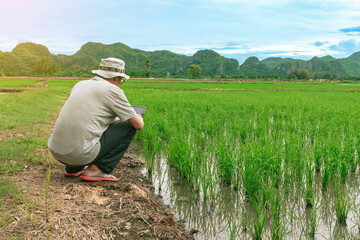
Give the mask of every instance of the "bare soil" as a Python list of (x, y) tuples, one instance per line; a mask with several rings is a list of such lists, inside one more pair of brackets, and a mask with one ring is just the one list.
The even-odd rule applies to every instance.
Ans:
[[(119, 182), (83, 182), (76, 178), (64, 178), (64, 166), (53, 159), (47, 148), (38, 148), (34, 153), (42, 164), (29, 164), (24, 170), (9, 177), (23, 195), (25, 200), (7, 199), (8, 206), (15, 206), (11, 209), (5, 209), (4, 214), (8, 215), (14, 221), (4, 227), (0, 227), (0, 239), (129, 239), (133, 240), (142, 239), (178, 239), (182, 240), (195, 238), (184, 227), (182, 222), (176, 220), (172, 211), (168, 206), (164, 204), (160, 196), (154, 194), (154, 189), (148, 178), (141, 173), (144, 168), (144, 164), (138, 157), (136, 150), (131, 145), (112, 174), (118, 178)], [(24, 130), (20, 128), (5, 130), (0, 135), (0, 139), (10, 138), (23, 139), (30, 134), (29, 130)], [(50, 135), (57, 113), (44, 131), (35, 131), (39, 124), (35, 123), (33, 127), (34, 131), (46, 138)], [(39, 80), (36, 84), (25, 87), (46, 87), (46, 80)], [(49, 172), (48, 163), (50, 163), (50, 181), (46, 181)], [(23, 89), (15, 88), (9, 91), (20, 91)], [(16, 164), (16, 158), (9, 161)]]
[[(46, 178), (48, 174), (48, 165), (36, 165), (27, 167), (24, 171), (9, 177), (28, 198), (17, 207), (10, 211), (14, 221), (0, 231), (0, 239), (12, 239), (16, 237), (22, 239), (155, 239), (194, 239), (192, 235), (186, 230), (181, 222), (176, 220), (172, 211), (163, 202), (161, 198), (153, 193), (153, 186), (141, 172), (145, 165), (139, 159), (134, 148), (130, 147), (113, 173), (120, 180), (116, 182), (83, 182), (76, 178), (64, 178), (64, 166), (52, 160), (50, 179), (48, 186), (48, 198), (46, 204)], [(50, 158), (51, 156), (47, 149), (38, 149), (37, 152)]]

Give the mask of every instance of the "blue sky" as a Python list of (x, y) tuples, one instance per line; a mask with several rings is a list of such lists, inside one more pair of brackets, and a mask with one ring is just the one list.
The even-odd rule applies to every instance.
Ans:
[(287, 57), (307, 59), (317, 56), (331, 55), (337, 58), (347, 57), (360, 49), (360, 0), (278, 0), (274, 1), (266, 0), (192, 0), (49, 0), (0, 0), (1, 5), (0, 12), (0, 51), (11, 51), (19, 42), (32, 42), (46, 45), (52, 53), (72, 54), (79, 50), (82, 45), (90, 41), (108, 44), (120, 42), (134, 48), (148, 51), (167, 50), (181, 54), (191, 55), (201, 49), (211, 49), (224, 56), (235, 58), (241, 63), (249, 56), (255, 56), (262, 60), (268, 57)]

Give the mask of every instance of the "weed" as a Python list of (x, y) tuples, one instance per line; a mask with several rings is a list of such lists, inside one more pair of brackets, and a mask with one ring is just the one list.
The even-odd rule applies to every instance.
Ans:
[(49, 206), (48, 199), (49, 187), (51, 172), (51, 166), (49, 163), (48, 172), (48, 173), (46, 177), (45, 186), (45, 204), (46, 218), (46, 222), (49, 222)]

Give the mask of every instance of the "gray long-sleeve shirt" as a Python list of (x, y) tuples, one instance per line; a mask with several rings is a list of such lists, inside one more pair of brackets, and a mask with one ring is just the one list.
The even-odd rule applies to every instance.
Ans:
[(125, 121), (138, 115), (131, 106), (123, 92), (120, 88), (97, 76), (89, 80), (79, 82), (74, 86), (68, 99), (64, 105), (55, 124), (53, 132), (48, 141), (48, 146), (53, 156), (59, 161), (65, 164), (75, 166), (88, 164), (94, 160), (100, 151), (100, 144), (99, 140), (104, 132), (115, 117), (119, 117), (121, 121)]

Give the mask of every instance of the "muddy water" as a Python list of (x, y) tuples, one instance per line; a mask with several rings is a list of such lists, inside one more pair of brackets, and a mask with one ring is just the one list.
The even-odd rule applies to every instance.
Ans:
[[(212, 240), (229, 239), (253, 239), (253, 235), (252, 231), (257, 214), (254, 205), (244, 197), (244, 193), (240, 191), (234, 191), (228, 186), (220, 186), (213, 200), (203, 200), (201, 194), (195, 193), (185, 181), (181, 179), (177, 171), (168, 166), (165, 159), (161, 158), (155, 165), (154, 173), (150, 176), (153, 182), (155, 189), (155, 193), (161, 195), (165, 203), (169, 205), (174, 211), (178, 219), (183, 221), (188, 230), (198, 232), (194, 235), (195, 239), (202, 240), (208, 239)], [(313, 239), (341, 239), (344, 237), (352, 239), (359, 236), (360, 219), (359, 215), (360, 197), (359, 178), (354, 174), (349, 185), (348, 193), (350, 204), (350, 209), (345, 226), (337, 223), (333, 200), (332, 190), (327, 191), (330, 193), (323, 193), (320, 189), (315, 189), (315, 198), (317, 199), (316, 212), (316, 229)], [(312, 239), (309, 235), (311, 228), (311, 219), (313, 208), (307, 207), (304, 201), (303, 194), (294, 188), (287, 196), (281, 196), (287, 205), (281, 207), (280, 228), (283, 239)], [(264, 225), (264, 229), (262, 235), (262, 239), (271, 239), (272, 233), (272, 229), (275, 225), (271, 215), (267, 215)]]

